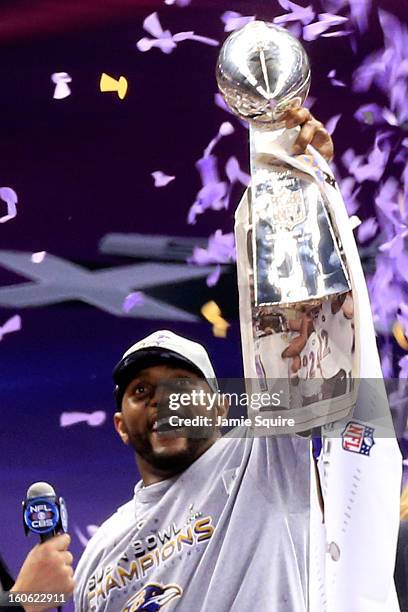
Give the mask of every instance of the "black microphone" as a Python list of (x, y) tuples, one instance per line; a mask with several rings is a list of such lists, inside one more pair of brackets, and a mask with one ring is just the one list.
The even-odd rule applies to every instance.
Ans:
[[(65, 501), (62, 497), (57, 498), (54, 488), (49, 484), (45, 482), (35, 482), (27, 490), (26, 498), (23, 502), (23, 523), (26, 536), (30, 532), (40, 536), (41, 543), (61, 533), (66, 533), (68, 529), (68, 519)], [(58, 611), (61, 611), (62, 607), (58, 607)]]

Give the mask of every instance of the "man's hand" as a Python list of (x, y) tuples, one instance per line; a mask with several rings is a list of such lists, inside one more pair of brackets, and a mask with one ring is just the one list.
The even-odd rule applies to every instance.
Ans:
[(294, 146), (294, 150), (295, 154), (299, 155), (305, 152), (307, 146), (310, 144), (328, 161), (332, 160), (334, 152), (332, 139), (322, 123), (315, 119), (308, 109), (303, 108), (293, 109), (287, 112), (284, 117), (287, 128), (292, 128), (297, 126), (301, 126), (300, 132)]
[[(38, 593), (63, 593), (68, 597), (72, 594), (74, 587), (72, 563), (74, 558), (68, 549), (71, 540), (69, 534), (62, 534), (34, 547), (27, 556), (12, 589), (13, 592)], [(49, 604), (27, 605), (23, 606), (26, 612), (39, 612), (57, 607), (55, 602)]]

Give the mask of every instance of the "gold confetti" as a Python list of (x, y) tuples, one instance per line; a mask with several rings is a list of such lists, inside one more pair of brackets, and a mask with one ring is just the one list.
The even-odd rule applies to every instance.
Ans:
[(201, 312), (205, 319), (206, 319), (213, 324), (213, 333), (215, 337), (225, 338), (227, 334), (227, 330), (230, 325), (226, 320), (221, 317), (221, 311), (219, 307), (214, 301), (210, 301), (203, 305), (201, 309)]
[(399, 322), (395, 322), (392, 329), (394, 337), (400, 347), (405, 350), (408, 351), (408, 340), (400, 323)]
[(100, 81), (100, 92), (116, 92), (120, 99), (124, 99), (127, 91), (128, 85), (126, 78), (122, 76), (117, 80), (105, 73), (102, 73)]

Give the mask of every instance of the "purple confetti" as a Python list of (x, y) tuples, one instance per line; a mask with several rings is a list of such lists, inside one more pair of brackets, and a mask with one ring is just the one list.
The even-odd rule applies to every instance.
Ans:
[(278, 25), (287, 24), (294, 21), (299, 21), (301, 24), (306, 25), (312, 22), (315, 17), (315, 12), (312, 7), (312, 5), (308, 5), (307, 7), (303, 7), (289, 0), (278, 0), (281, 7), (290, 12), (286, 13), (288, 14), (278, 16), (273, 19), (273, 23)]
[(387, 108), (384, 108), (382, 112), (382, 116), (388, 124), (395, 127), (399, 125), (399, 122), (395, 114)]
[(219, 183), (220, 180), (217, 165), (217, 159), (215, 155), (208, 155), (199, 159), (195, 164), (200, 176), (203, 185)]
[(357, 232), (358, 239), (360, 243), (364, 243), (373, 238), (376, 233), (378, 229), (378, 225), (377, 220), (373, 217), (371, 217), (366, 220), (358, 227)]
[[(368, 280), (368, 286), (371, 299), (371, 305), (375, 324), (377, 328), (389, 331), (395, 321), (397, 311), (400, 303), (403, 296), (401, 288), (394, 280), (394, 272), (390, 262), (389, 257), (380, 253), (376, 259), (376, 271), (373, 277)], [(384, 301), (384, 296), (388, 297)]]
[(212, 287), (216, 285), (217, 284), (220, 277), (221, 271), (221, 266), (217, 265), (212, 273), (209, 274), (206, 280), (206, 283), (208, 287)]
[(339, 181), (339, 187), (346, 205), (347, 211), (349, 215), (353, 215), (359, 210), (360, 204), (357, 200), (359, 194), (361, 190), (361, 186), (358, 186), (355, 190), (356, 182), (353, 177), (347, 177)]
[(198, 193), (196, 201), (193, 204), (189, 212), (188, 218), (188, 222), (193, 225), (196, 221), (196, 216), (203, 213), (208, 209), (219, 210), (226, 209), (228, 205), (228, 186), (226, 182), (220, 182), (207, 183)]
[(376, 205), (381, 211), (387, 220), (390, 221), (392, 226), (399, 224), (398, 213), (398, 206), (397, 202), (399, 186), (398, 181), (393, 177), (389, 177), (381, 186), (375, 198)]
[(193, 31), (181, 32), (173, 34), (168, 30), (163, 30), (158, 16), (157, 11), (147, 16), (143, 23), (143, 28), (155, 38), (152, 39), (145, 37), (141, 39), (137, 42), (137, 47), (139, 51), (144, 52), (149, 51), (151, 48), (156, 47), (166, 54), (170, 53), (177, 47), (177, 43), (187, 40), (192, 40), (213, 46), (217, 46), (220, 44), (217, 40), (197, 35)]
[(331, 135), (333, 134), (342, 115), (338, 114), (330, 118), (326, 123), (326, 128), (327, 132)]
[(51, 81), (55, 84), (55, 88), (53, 98), (58, 100), (60, 99), (64, 99), (70, 95), (71, 91), (69, 85), (68, 85), (72, 80), (71, 76), (65, 72), (59, 72), (51, 74)]
[(363, 92), (368, 91), (374, 81), (375, 82), (380, 83), (380, 78), (382, 82), (385, 71), (386, 65), (383, 59), (383, 53), (375, 52), (366, 57), (359, 67), (353, 72), (353, 90), (356, 92)]
[(222, 14), (221, 19), (224, 24), (224, 32), (231, 32), (235, 30), (239, 29), (243, 27), (248, 23), (252, 22), (255, 18), (255, 16), (244, 16), (237, 12), (233, 11), (227, 11)]
[(18, 315), (14, 315), (14, 316), (10, 318), (1, 326), (0, 327), (0, 340), (2, 340), (5, 335), (11, 333), (16, 332), (21, 330), (21, 317)]
[(207, 249), (199, 247), (195, 247), (192, 257), (190, 261), (199, 265), (206, 265), (214, 263), (224, 264), (235, 261), (235, 242), (233, 232), (225, 234), (222, 233), (222, 230), (218, 230), (211, 236), (210, 236)]
[(403, 77), (405, 71), (404, 61), (408, 59), (408, 32), (406, 27), (393, 15), (382, 10), (378, 10), (379, 18), (384, 34), (384, 47), (383, 51), (371, 53), (355, 71), (353, 77), (353, 90), (358, 91), (366, 91), (374, 84), (390, 97), (390, 109), (398, 116), (402, 113), (407, 113), (405, 101), (408, 90), (406, 81)]
[(318, 15), (318, 21), (305, 26), (304, 25), (303, 32), (303, 38), (307, 41), (311, 41), (316, 39), (330, 28), (348, 21), (348, 18), (341, 16), (334, 15), (329, 13), (322, 13)]
[(229, 122), (223, 122), (220, 127), (218, 133), (210, 142), (204, 151), (203, 157), (207, 157), (211, 155), (212, 151), (221, 139), (223, 137), (231, 134), (235, 131), (233, 125)]
[(151, 175), (154, 180), (154, 186), (158, 188), (166, 186), (176, 178), (175, 176), (168, 175), (161, 171), (155, 171), (151, 173)]
[(309, 109), (310, 110), (312, 108), (316, 101), (316, 97), (310, 96), (309, 95), (303, 104), (304, 107)]
[(406, 29), (398, 18), (390, 13), (379, 8), (378, 13), (379, 20), (383, 31), (384, 37), (384, 48), (393, 48), (400, 58), (404, 57), (406, 53), (406, 49), (405, 46), (408, 33)]
[(218, 91), (214, 96), (214, 102), (216, 106), (227, 112), (240, 122), (243, 127), (247, 129), (249, 129), (249, 124), (243, 120), (237, 117), (228, 106), (225, 101), (221, 94)]
[(91, 413), (81, 412), (63, 412), (60, 416), (60, 427), (66, 427), (74, 425), (80, 423), (86, 423), (90, 426), (94, 427), (102, 425), (106, 419), (106, 411), (95, 411)]
[(348, 30), (337, 30), (339, 31), (330, 32), (326, 32), (321, 35), (322, 37), (327, 38), (335, 38), (348, 36), (352, 34), (352, 31)]
[(367, 158), (367, 163), (359, 166), (354, 170), (354, 175), (357, 181), (360, 183), (366, 180), (371, 180), (376, 181), (380, 180), (384, 173), (385, 167), (388, 161), (391, 149), (391, 145), (383, 136), (383, 134), (378, 134), (375, 140), (374, 146)]
[(231, 110), (227, 104), (226, 103), (222, 95), (218, 92), (214, 95), (214, 100), (215, 104), (223, 110), (231, 114), (233, 114)]
[(17, 216), (17, 210), (16, 206), (18, 199), (16, 192), (12, 188), (6, 187), (2, 187), (4, 188), (0, 188), (0, 197), (7, 205), (7, 214), (0, 217), (0, 223), (4, 223)]
[(241, 170), (240, 166), (236, 157), (232, 156), (227, 162), (225, 167), (225, 171), (230, 182), (232, 185), (236, 182), (240, 182), (245, 186), (249, 186), (251, 179), (250, 175), (245, 172)]
[(218, 162), (216, 156), (212, 154), (214, 148), (221, 138), (234, 132), (234, 128), (230, 122), (224, 122), (220, 127), (216, 137), (212, 139), (204, 151), (203, 157), (198, 160), (195, 165), (200, 175), (202, 186), (196, 197), (196, 199), (189, 211), (187, 220), (189, 224), (195, 224), (197, 216), (203, 214), (207, 209), (220, 210), (228, 207), (229, 199), (231, 188), (226, 182), (221, 180), (218, 171)]
[(131, 292), (125, 299), (123, 303), (123, 311), (127, 313), (131, 311), (134, 307), (138, 306), (143, 305), (144, 301), (144, 297), (142, 292)]
[(349, 0), (350, 8), (350, 17), (353, 22), (356, 23), (358, 30), (362, 33), (366, 32), (368, 27), (368, 16), (371, 9), (371, 0)]
[(348, 149), (342, 156), (342, 161), (350, 173), (354, 176), (359, 184), (367, 180), (379, 181), (384, 173), (385, 167), (388, 161), (391, 149), (391, 145), (388, 139), (388, 133), (379, 133), (376, 137), (374, 145), (368, 156), (356, 155), (352, 149)]
[(335, 86), (346, 87), (346, 84), (342, 81), (341, 81), (334, 77), (336, 77), (336, 70), (334, 69), (330, 71), (327, 76), (328, 76), (332, 85)]
[(383, 110), (378, 104), (374, 103), (371, 103), (360, 106), (354, 114), (354, 117), (359, 121), (368, 125), (377, 125), (383, 123)]

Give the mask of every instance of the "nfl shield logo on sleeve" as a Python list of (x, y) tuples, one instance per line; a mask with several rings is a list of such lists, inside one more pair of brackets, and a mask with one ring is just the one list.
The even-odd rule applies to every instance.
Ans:
[(342, 446), (344, 450), (355, 453), (368, 456), (374, 444), (374, 428), (366, 426), (357, 422), (350, 421), (346, 426), (342, 434)]

